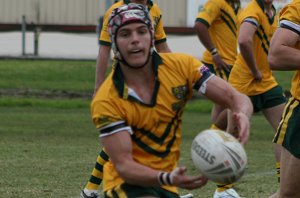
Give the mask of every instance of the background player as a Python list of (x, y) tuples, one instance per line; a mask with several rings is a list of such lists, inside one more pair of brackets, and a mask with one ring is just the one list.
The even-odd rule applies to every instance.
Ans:
[(280, 13), (280, 28), (277, 29), (271, 41), (269, 55), (268, 57), (271, 68), (275, 70), (294, 70), (295, 74), (292, 81), (291, 94), (292, 96), (286, 105), (283, 115), (273, 142), (283, 146), (281, 153), (281, 174), (280, 189), (278, 194), (273, 198), (282, 198), (287, 197), (292, 198), (296, 198), (300, 197), (300, 191), (299, 187), (300, 179), (300, 122), (300, 83), (299, 85), (300, 77), (300, 4), (300, 0), (294, 0), (293, 2), (282, 9)]
[[(234, 0), (230, 1), (220, 0), (208, 0), (202, 9), (198, 14), (195, 24), (195, 29), (197, 33), (199, 39), (206, 49), (202, 57), (202, 62), (214, 73), (218, 76), (227, 81), (231, 68), (235, 61), (237, 53), (237, 13), (240, 7), (240, 2)], [(226, 118), (227, 113), (218, 105), (214, 105), (212, 112), (212, 121), (219, 129), (226, 130), (227, 119)]]
[[(281, 87), (279, 86), (274, 77), (270, 68), (267, 57), (269, 49), (269, 43), (274, 32), (278, 24), (278, 17), (274, 6), (273, 5), (273, 0), (252, 0), (241, 13), (239, 17), (240, 26), (238, 40), (240, 52), (230, 74), (229, 83), (239, 91), (249, 96), (254, 107), (254, 112), (262, 111), (265, 117), (271, 125), (275, 132), (277, 128), (284, 108), (285, 101), (286, 101)], [(280, 177), (280, 152), (281, 146), (274, 144), (274, 150), (276, 161), (276, 165), (278, 181)]]
[[(232, 67), (236, 59), (237, 51), (237, 14), (240, 8), (240, 0), (208, 0), (198, 14), (195, 24), (195, 29), (199, 39), (206, 49), (202, 56), (202, 62), (209, 68), (211, 72), (227, 81)], [(214, 104), (211, 114), (212, 125), (211, 128), (216, 129), (226, 130), (227, 126), (227, 110), (218, 104)], [(222, 197), (228, 194), (238, 196), (234, 189), (232, 189), (232, 185), (219, 185), (214, 194), (214, 198)]]

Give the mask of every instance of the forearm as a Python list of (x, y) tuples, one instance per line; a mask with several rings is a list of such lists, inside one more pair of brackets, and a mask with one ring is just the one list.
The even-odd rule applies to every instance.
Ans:
[[(126, 182), (134, 185), (147, 186), (159, 186), (158, 177), (159, 171), (157, 170), (152, 169), (148, 167), (138, 163), (132, 160), (127, 160), (121, 163), (115, 163), (115, 166), (117, 171), (120, 175)], [(141, 178), (141, 173), (143, 173), (143, 175)]]
[(109, 58), (110, 48), (109, 46), (109, 49), (104, 49), (108, 47), (107, 46), (103, 47), (102, 46), (99, 48), (99, 52), (97, 58), (96, 64), (95, 79), (95, 90), (96, 92), (104, 80), (105, 78), (106, 73), (108, 66)]
[(226, 82), (225, 82), (217, 77), (215, 77), (218, 83), (217, 85), (214, 85), (219, 87), (217, 92), (215, 93), (210, 93), (210, 98), (216, 103), (230, 110), (234, 113), (242, 113), (246, 115), (246, 116), (250, 118), (252, 114), (253, 109), (252, 108), (252, 104), (248, 96), (239, 92), (232, 87), (231, 85)]
[(268, 60), (270, 64), (271, 69), (276, 70), (300, 70), (300, 50), (298, 50), (294, 48), (280, 44), (271, 48), (270, 47), (270, 52), (268, 58)]
[(209, 34), (207, 26), (203, 24), (200, 22), (196, 22), (195, 27), (195, 29), (197, 33), (197, 35), (200, 41), (208, 51), (214, 48), (215, 48), (215, 46)]
[(233, 113), (241, 113), (245, 114), (248, 118), (250, 118), (253, 112), (253, 108), (252, 103), (248, 96), (247, 96), (236, 91), (235, 90), (235, 94), (233, 94), (230, 100), (231, 102), (229, 108)]
[(256, 61), (254, 55), (253, 42), (252, 40), (248, 40), (239, 43), (240, 52), (248, 67), (252, 73), (253, 74), (257, 73), (258, 69), (256, 63)]

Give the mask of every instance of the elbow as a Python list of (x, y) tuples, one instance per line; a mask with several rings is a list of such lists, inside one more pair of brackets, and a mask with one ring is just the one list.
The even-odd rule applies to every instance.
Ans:
[(268, 60), (270, 68), (273, 70), (279, 69), (278, 68), (278, 61), (276, 57), (275, 55), (274, 57), (274, 55), (270, 53), (268, 56)]
[(238, 40), (238, 44), (241, 50), (246, 48), (247, 46), (251, 45), (251, 39), (246, 38), (242, 37), (243, 38), (239, 37)]
[(286, 52), (283, 51), (279, 48), (273, 48), (271, 47), (268, 54), (268, 61), (269, 65), (272, 70), (279, 70), (283, 69), (284, 66), (287, 61), (282, 57), (282, 54)]
[(204, 24), (201, 22), (195, 22), (194, 29), (198, 35), (202, 33), (203, 31), (207, 31), (208, 29), (208, 27)]
[(126, 167), (127, 167), (125, 162), (119, 162), (117, 163), (113, 163), (116, 170), (119, 175), (126, 181), (127, 176), (126, 174), (128, 171)]
[(127, 160), (122, 160), (117, 163), (113, 163), (116, 170), (116, 171), (119, 175), (125, 182), (130, 184), (137, 185), (139, 184), (130, 174), (132, 168), (130, 168), (130, 164), (132, 164)]

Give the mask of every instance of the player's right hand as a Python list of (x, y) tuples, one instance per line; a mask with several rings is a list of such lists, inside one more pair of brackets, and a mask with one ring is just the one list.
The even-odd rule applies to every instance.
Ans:
[(230, 72), (230, 66), (225, 63), (219, 55), (220, 54), (215, 54), (214, 56), (213, 54), (213, 59), (216, 65), (216, 69), (219, 70), (220, 70), (224, 69), (225, 71)]
[(194, 189), (199, 188), (203, 186), (207, 183), (208, 179), (201, 175), (197, 176), (191, 176), (185, 175), (187, 169), (185, 168), (187, 167), (177, 167), (176, 169), (171, 172), (171, 181), (172, 185), (182, 188), (191, 190)]

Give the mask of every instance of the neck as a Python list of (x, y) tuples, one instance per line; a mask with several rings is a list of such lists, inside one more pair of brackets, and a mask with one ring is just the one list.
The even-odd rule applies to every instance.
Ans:
[(128, 86), (129, 87), (135, 91), (135, 92), (144, 103), (149, 104), (151, 103), (152, 96), (154, 92), (155, 86), (155, 79), (156, 77), (153, 68), (152, 61), (151, 59), (144, 68), (138, 69), (133, 69), (121, 63), (121, 67), (125, 81)]
[(272, 11), (272, 3), (264, 3), (264, 8), (266, 12), (268, 12)]
[(143, 67), (138, 69), (131, 68), (126, 65), (122, 63), (120, 63), (121, 68), (125, 79), (125, 82), (130, 86), (131, 84), (142, 83), (142, 84), (145, 83), (150, 80), (151, 82), (151, 79), (155, 79), (152, 77), (155, 77), (153, 69), (152, 61), (151, 57), (147, 64)]
[(131, 0), (131, 4), (132, 3), (140, 4), (147, 5), (147, 0)]
[(272, 3), (269, 3), (264, 5), (265, 11), (266, 14), (271, 18), (272, 18), (274, 14), (273, 11), (272, 7)]

